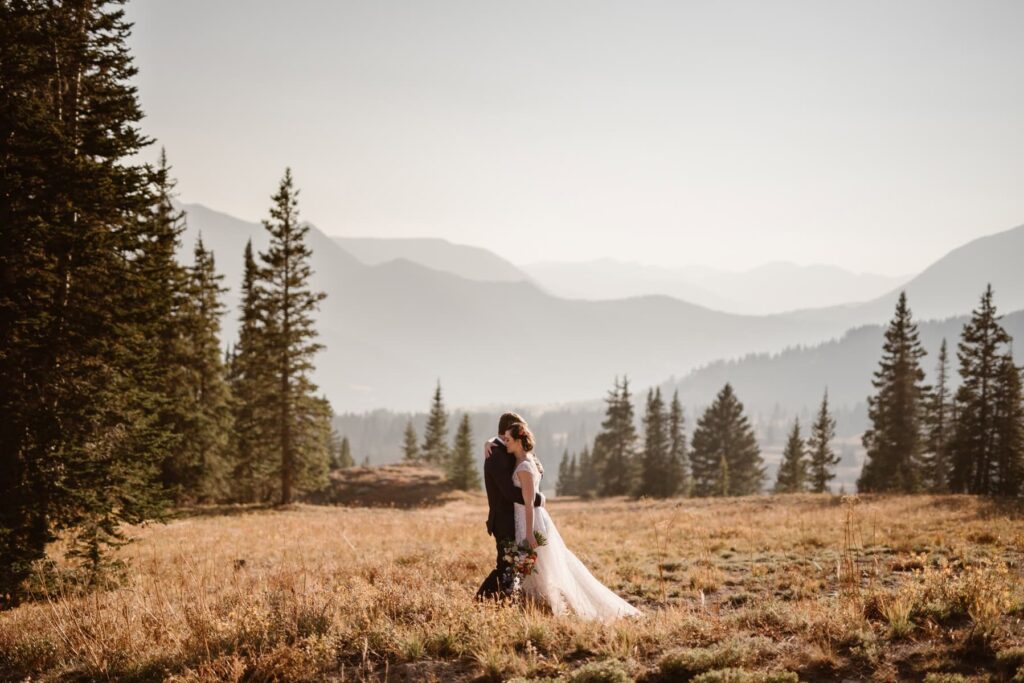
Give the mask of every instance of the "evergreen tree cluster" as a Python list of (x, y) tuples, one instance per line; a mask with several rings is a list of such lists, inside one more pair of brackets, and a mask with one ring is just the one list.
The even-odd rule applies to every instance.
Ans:
[(905, 294), (901, 293), (893, 319), (886, 332), (882, 358), (873, 383), (877, 393), (869, 398), (869, 415), (872, 425), (862, 438), (868, 452), (857, 487), (864, 492), (949, 492), (1007, 496), (1020, 496), (1024, 490), (1024, 398), (1021, 387), (1021, 368), (1014, 363), (1010, 337), (1000, 324), (990, 285), (964, 327), (957, 349), (960, 384), (955, 393), (950, 391), (947, 346), (944, 340), (939, 352), (935, 386), (926, 385), (920, 363), (925, 354), (919, 342)]
[(792, 493), (805, 491), (821, 493), (830, 491), (829, 481), (835, 477), (834, 468), (839, 462), (839, 457), (832, 447), (831, 443), (835, 436), (836, 422), (829, 409), (827, 389), (811, 429), (810, 435), (806, 441), (802, 438), (799, 420), (795, 420), (788, 436), (773, 491), (777, 493)]
[(189, 265), (176, 261), (185, 219), (172, 202), (174, 185), (165, 153), (155, 166), (137, 161), (150, 141), (140, 131), (142, 112), (131, 80), (136, 72), (127, 45), (130, 28), (119, 1), (55, 2), (24, 0), (0, 4), (0, 427), (0, 609), (20, 601), (23, 584), (51, 541), (68, 534), (70, 554), (97, 581), (108, 563), (108, 548), (125, 542), (120, 527), (159, 517), (173, 504), (233, 500), (291, 500), (296, 492), (322, 481), (332, 447), (329, 406), (309, 380), (316, 345), (311, 313), (323, 296), (309, 291), (309, 252), (297, 214), (290, 172), (286, 173), (266, 224), (272, 243), (258, 265), (250, 247), (246, 253), (245, 305), (239, 341), (225, 355), (220, 337), (223, 285), (211, 252), (197, 239)]
[(411, 420), (407, 423), (404, 434), (403, 453), (403, 462), (429, 464), (443, 469), (450, 482), (459, 490), (480, 490), (481, 481), (476, 462), (469, 413), (463, 414), (452, 444), (448, 445), (448, 426), (449, 416), (445, 408), (440, 382), (438, 381), (431, 403), (422, 447), (418, 445), (416, 431)]
[(643, 444), (639, 445), (627, 379), (617, 380), (606, 398), (606, 416), (592, 449), (585, 449), (579, 455), (565, 452), (560, 463), (557, 493), (561, 495), (597, 496), (626, 495), (662, 498), (685, 495), (708, 496), (754, 494), (762, 489), (764, 471), (760, 451), (750, 424), (731, 386), (727, 384), (697, 422), (689, 448), (686, 440), (683, 410), (676, 392), (667, 408), (659, 387), (651, 390), (647, 394), (643, 419)]

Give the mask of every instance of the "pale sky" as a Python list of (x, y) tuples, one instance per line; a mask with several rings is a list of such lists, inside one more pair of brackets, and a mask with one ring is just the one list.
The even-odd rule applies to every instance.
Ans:
[(961, 243), (1024, 223), (1024, 2), (975, 0), (727, 1), (600, 1), (374, 0), (130, 0), (128, 9), (146, 132), (167, 148), (182, 198), (249, 220), (264, 218), (285, 165), (294, 169), (303, 217), (330, 234), (377, 237), (437, 237), (485, 247), (517, 263), (609, 257), (665, 266), (750, 267), (773, 260), (834, 264), (854, 270), (896, 275), (915, 272)]

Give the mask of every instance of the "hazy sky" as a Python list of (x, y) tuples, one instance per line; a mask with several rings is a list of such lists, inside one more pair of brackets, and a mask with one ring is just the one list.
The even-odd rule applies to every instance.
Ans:
[(129, 7), (146, 131), (166, 147), (179, 181), (179, 196), (252, 221), (263, 218), (285, 165), (294, 168), (303, 216), (331, 234), (386, 237), (431, 236), (487, 247), (516, 262), (610, 257), (662, 265), (752, 266), (771, 260), (830, 263), (861, 271), (909, 274), (971, 238), (1024, 224), (1024, 2), (978, 0), (667, 2), (425, 0), (389, 1), (130, 0)]

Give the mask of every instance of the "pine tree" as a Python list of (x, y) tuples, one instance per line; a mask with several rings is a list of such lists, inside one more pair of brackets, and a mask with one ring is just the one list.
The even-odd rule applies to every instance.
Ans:
[(839, 457), (832, 448), (831, 443), (835, 436), (836, 422), (830, 413), (828, 402), (828, 393), (826, 389), (815, 421), (811, 429), (811, 433), (807, 442), (808, 458), (808, 475), (807, 480), (808, 490), (813, 492), (822, 493), (830, 491), (829, 481), (836, 477), (833, 468), (841, 462)]
[(273, 417), (272, 445), (279, 455), (280, 504), (289, 504), (299, 483), (300, 473), (326, 471), (327, 450), (323, 424), (323, 409), (313, 397), (316, 388), (310, 377), (313, 356), (323, 347), (315, 341), (316, 335), (313, 315), (326, 295), (309, 289), (311, 251), (305, 242), (310, 227), (299, 223), (297, 194), (290, 169), (286, 169), (264, 226), (271, 236), (268, 252), (260, 253), (261, 262), (258, 298), (259, 318), (266, 341), (266, 360), (272, 369), (276, 389), (270, 401)]
[(774, 489), (774, 493), (795, 493), (804, 491), (808, 472), (808, 465), (804, 441), (801, 436), (799, 420), (794, 420), (782, 457)]
[(668, 420), (659, 388), (648, 391), (644, 418), (645, 436), (644, 449), (642, 453), (640, 482), (637, 492), (639, 496), (668, 497), (675, 493), (673, 463), (670, 451)]
[(444, 407), (440, 382), (438, 381), (432, 402), (425, 431), (424, 442), (422, 447), (423, 459), (426, 463), (443, 467), (447, 465), (449, 458), (449, 450), (447, 444), (447, 424), (448, 416)]
[(995, 390), (995, 441), (993, 450), (995, 465), (993, 492), (998, 495), (1010, 497), (1020, 496), (1024, 490), (1024, 395), (1022, 391), (1021, 369), (1015, 365), (1012, 354), (1007, 353), (1002, 359), (998, 381)]
[(227, 452), (232, 425), (231, 397), (220, 348), (220, 319), (224, 311), (220, 298), (226, 290), (220, 284), (223, 277), (216, 273), (213, 254), (204, 247), (200, 236), (194, 248), (194, 264), (188, 271), (187, 297), (180, 316), (184, 345), (184, 381), (186, 422), (183, 426), (182, 439), (174, 458), (178, 463), (178, 497), (210, 501), (224, 498), (228, 488), (229, 465)]
[(1011, 338), (1000, 324), (994, 303), (992, 289), (990, 284), (982, 297), (979, 307), (973, 311), (971, 319), (964, 327), (958, 348), (961, 382), (955, 397), (957, 415), (950, 450), (952, 469), (950, 476), (950, 490), (957, 493), (987, 494), (994, 492), (996, 428), (996, 406), (995, 395), (1002, 368), (1002, 355)]
[(952, 430), (952, 409), (948, 377), (948, 360), (947, 343), (944, 338), (941, 344), (938, 361), (936, 383), (927, 396), (925, 414), (925, 437), (926, 441), (923, 477), (926, 488), (933, 493), (947, 492), (951, 473), (949, 446)]
[(693, 496), (728, 495), (749, 495), (760, 491), (765, 474), (763, 463), (753, 430), (730, 384), (726, 384), (699, 420), (694, 431), (690, 455), (693, 483)]
[(676, 390), (669, 410), (668, 425), (670, 472), (666, 486), (671, 495), (681, 494), (689, 495), (690, 484), (689, 479), (689, 468), (684, 429), (684, 419), (683, 410)]
[(564, 452), (558, 468), (558, 478), (556, 484), (556, 495), (561, 496), (568, 495), (568, 490), (572, 485), (569, 473), (570, 460), (567, 448)]
[(188, 269), (178, 262), (177, 253), (185, 227), (184, 213), (174, 208), (172, 201), (175, 184), (165, 152), (162, 148), (154, 181), (155, 201), (151, 219), (151, 247), (142, 253), (139, 262), (145, 278), (165, 292), (165, 296), (154, 298), (145, 335), (151, 340), (153, 349), (161, 361), (147, 378), (151, 389), (156, 393), (154, 420), (166, 434), (166, 456), (161, 464), (161, 481), (170, 493), (179, 484), (175, 472), (179, 465), (191, 413), (187, 379), (189, 349), (183, 325), (183, 312), (187, 309), (190, 284)]
[(346, 469), (354, 466), (355, 462), (352, 455), (350, 442), (347, 436), (342, 438), (332, 428), (331, 435), (331, 449), (330, 470)]
[(602, 425), (602, 431), (595, 440), (594, 457), (600, 456), (599, 467), (599, 491), (602, 496), (626, 495), (634, 491), (636, 471), (636, 442), (637, 438), (632, 404), (628, 386), (628, 378), (623, 378), (621, 385), (616, 378), (614, 390), (610, 391), (607, 399), (606, 417)]
[(921, 431), (921, 421), (927, 388), (923, 385), (924, 373), (920, 366), (920, 358), (926, 354), (920, 344), (916, 325), (912, 320), (905, 293), (901, 292), (893, 319), (886, 332), (880, 368), (874, 374), (873, 385), (878, 393), (868, 398), (868, 415), (872, 425), (862, 438), (867, 454), (857, 485), (860, 492), (894, 491), (907, 492), (919, 491), (921, 484), (921, 459), (924, 443)]
[(259, 285), (260, 271), (254, 257), (251, 240), (246, 245), (244, 253), (244, 272), (241, 291), (239, 339), (233, 348), (233, 357), (229, 372), (234, 410), (231, 450), (234, 456), (232, 479), (233, 499), (243, 502), (266, 502), (272, 499), (274, 492), (274, 476), (279, 455), (274, 445), (275, 397), (277, 386), (274, 376), (274, 366), (270, 354), (270, 341), (267, 328), (261, 320), (261, 289)]
[(419, 462), (421, 457), (417, 441), (417, 437), (412, 419), (408, 420), (404, 433), (403, 454), (403, 462)]
[(473, 440), (469, 415), (464, 413), (457, 430), (451, 455), (448, 465), (448, 478), (458, 490), (478, 490), (481, 484), (478, 471), (473, 456)]
[(88, 3), (0, 2), (0, 273), (0, 341), (0, 553), (0, 607), (20, 600), (22, 581), (56, 535), (74, 529), (70, 551), (96, 573), (105, 566), (105, 547), (122, 543), (121, 527), (159, 514), (161, 494), (156, 482), (157, 466), (174, 439), (159, 418), (165, 396), (150, 378), (162, 374), (152, 334), (155, 314), (174, 295), (148, 279), (147, 265), (162, 238), (153, 215), (157, 179), (153, 170), (133, 160), (149, 142), (140, 132), (141, 113), (132, 79), (136, 72), (127, 45), (130, 27), (117, 3), (98, 0)]

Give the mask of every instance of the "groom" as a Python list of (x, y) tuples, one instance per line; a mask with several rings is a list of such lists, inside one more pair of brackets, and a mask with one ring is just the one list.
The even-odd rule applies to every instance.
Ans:
[[(504, 558), (503, 545), (515, 539), (514, 503), (524, 504), (521, 489), (513, 485), (512, 476), (515, 465), (515, 457), (511, 455), (500, 437), (515, 423), (527, 424), (517, 413), (507, 412), (500, 417), (498, 428), (499, 437), (494, 438), (485, 445), (484, 481), (488, 500), (487, 532), (495, 538), (497, 553), (496, 566), (479, 587), (476, 596), (478, 600), (500, 597), (508, 590), (506, 585), (508, 565)], [(534, 506), (543, 506), (544, 499), (543, 494), (536, 492)]]

